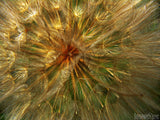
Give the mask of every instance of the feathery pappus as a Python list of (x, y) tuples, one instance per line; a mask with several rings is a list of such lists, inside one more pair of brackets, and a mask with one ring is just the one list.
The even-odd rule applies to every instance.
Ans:
[(160, 118), (158, 113), (160, 110), (160, 37), (160, 21), (158, 13), (159, 11), (159, 3), (155, 0), (0, 0), (0, 119), (5, 120), (129, 120), (138, 119), (144, 119), (142, 115), (150, 113), (152, 117)]

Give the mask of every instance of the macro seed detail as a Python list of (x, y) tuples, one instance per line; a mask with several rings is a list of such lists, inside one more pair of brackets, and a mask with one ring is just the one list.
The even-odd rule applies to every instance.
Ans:
[(146, 112), (150, 113), (154, 111), (155, 115), (160, 110), (159, 101), (159, 97), (160, 59), (159, 50), (160, 52), (159, 31), (159, 18), (157, 17), (158, 3), (154, 0), (0, 0), (0, 90), (0, 120), (1, 118), (1, 110), (4, 114), (4, 118), (8, 120), (61, 120), (126, 120), (130, 120), (134, 119), (133, 113), (141, 114)]

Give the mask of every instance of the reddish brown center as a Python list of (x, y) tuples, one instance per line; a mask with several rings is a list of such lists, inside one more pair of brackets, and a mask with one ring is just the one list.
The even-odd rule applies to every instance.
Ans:
[(73, 62), (73, 58), (79, 54), (79, 50), (75, 47), (73, 45), (69, 45), (64, 49), (62, 49), (61, 53), (58, 59), (58, 63), (62, 63), (60, 64), (64, 63), (68, 63)]

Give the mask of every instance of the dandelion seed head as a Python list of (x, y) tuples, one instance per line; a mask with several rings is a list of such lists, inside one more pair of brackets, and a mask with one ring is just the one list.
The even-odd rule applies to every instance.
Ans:
[(0, 112), (3, 111), (5, 119), (12, 120), (50, 120), (54, 119), (73, 120), (79, 119), (98, 120), (134, 119), (133, 113), (137, 113), (141, 114), (147, 112), (152, 112), (157, 114), (160, 109), (159, 102), (159, 67), (160, 63), (159, 56), (159, 18), (157, 17), (158, 5), (156, 1), (152, 0), (147, 1), (137, 0), (56, 0), (2, 0), (0, 3), (0, 89)]

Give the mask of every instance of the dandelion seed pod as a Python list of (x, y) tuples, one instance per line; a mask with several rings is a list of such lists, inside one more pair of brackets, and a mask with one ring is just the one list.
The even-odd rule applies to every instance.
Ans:
[(159, 30), (160, 26), (158, 2), (155, 0), (1, 0), (0, 3), (0, 119), (5, 120), (122, 120), (145, 119), (158, 119), (160, 108), (160, 91), (159, 87), (160, 71), (160, 41)]

